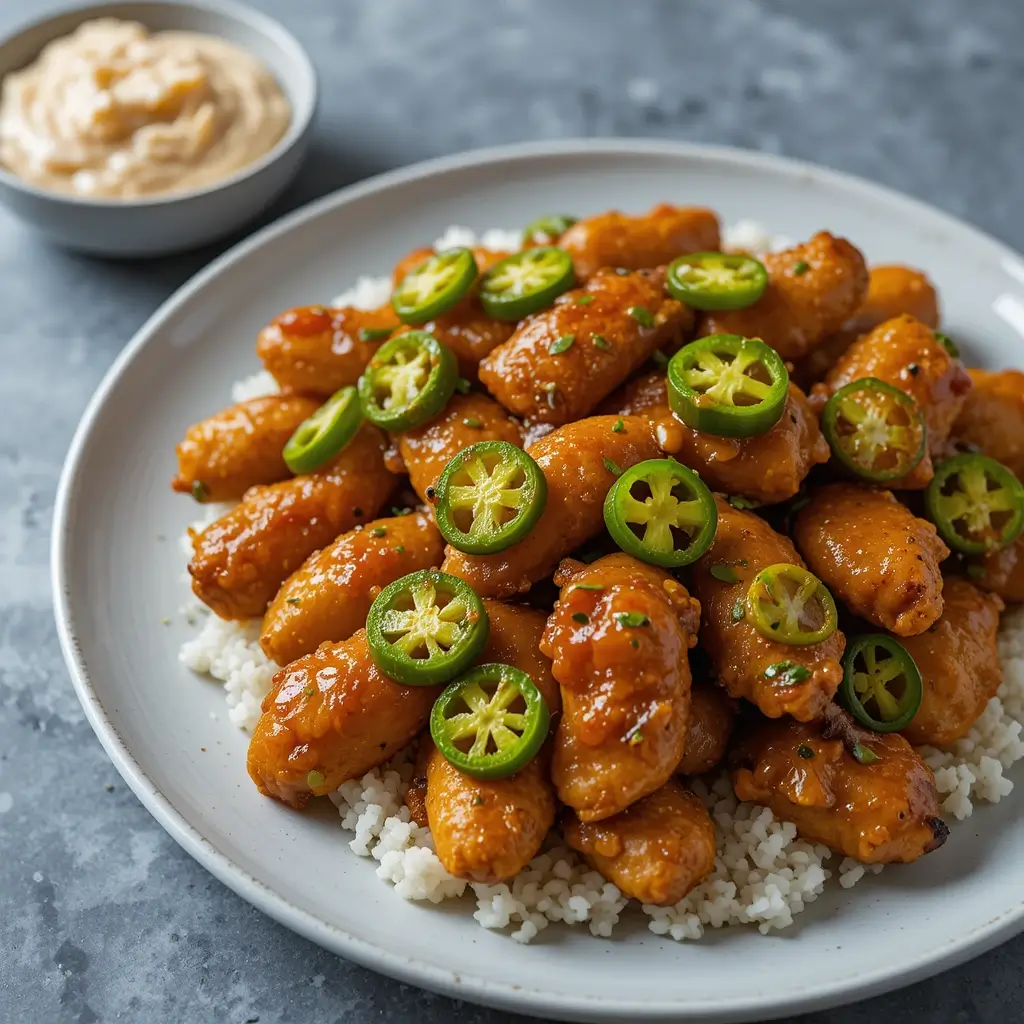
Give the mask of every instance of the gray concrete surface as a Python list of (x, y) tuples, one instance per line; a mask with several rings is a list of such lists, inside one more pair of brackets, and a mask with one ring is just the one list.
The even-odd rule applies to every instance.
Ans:
[[(586, 135), (654, 136), (733, 144), (815, 160), (894, 186), (961, 216), (1024, 250), (1021, 180), (1024, 5), (1006, 0), (902, 2), (898, 0), (691, 0), (685, 3), (609, 0), (502, 0), (501, 4), (466, 0), (260, 0), (258, 5), (286, 22), (310, 49), (323, 77), (324, 103), (317, 144), (305, 174), (274, 214), (366, 175), (431, 156), (504, 141)], [(0, 213), (0, 817), (0, 1023), (89, 1024), (94, 1021), (276, 1023), (401, 1021), (495, 1024), (521, 1019), (424, 994), (341, 961), (284, 930), (234, 896), (179, 850), (123, 785), (82, 717), (57, 648), (47, 578), (48, 532), (56, 479), (75, 423), (108, 364), (157, 304), (212, 257), (209, 251), (151, 264), (105, 264), (52, 251)], [(933, 980), (870, 1002), (805, 1018), (814, 1024), (999, 1024), (1022, 1019), (1024, 937)], [(33, 0), (0, 0), (0, 31), (50, 6)]]

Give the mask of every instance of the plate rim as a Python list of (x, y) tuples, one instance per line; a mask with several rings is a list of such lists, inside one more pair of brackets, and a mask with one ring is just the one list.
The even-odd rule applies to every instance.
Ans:
[[(146, 809), (189, 855), (240, 897), (286, 927), (322, 947), (388, 977), (455, 998), (531, 1015), (554, 1015), (563, 1019), (664, 1021), (696, 1018), (678, 1003), (572, 996), (550, 989), (529, 988), (493, 981), (482, 975), (467, 976), (455, 968), (442, 968), (365, 940), (293, 904), (222, 853), (196, 829), (147, 776), (99, 702), (72, 628), (69, 576), (70, 531), (80, 478), (80, 463), (101, 410), (127, 370), (162, 325), (227, 268), (290, 231), (350, 202), (408, 183), (493, 163), (586, 155), (594, 157), (647, 156), (673, 157), (799, 178), (861, 194), (872, 201), (901, 208), (942, 228), (970, 235), (974, 243), (989, 249), (1000, 260), (1024, 261), (1010, 246), (941, 209), (884, 185), (803, 160), (729, 147), (689, 142), (621, 139), (574, 139), (493, 146), (435, 158), (379, 174), (307, 203), (234, 245), (180, 286), (140, 327), (110, 365), (85, 408), (65, 456), (56, 493), (51, 534), (50, 580), (55, 623), (64, 660), (85, 716), (115, 768)], [(1024, 930), (1024, 904), (1019, 903), (985, 924), (911, 960), (772, 999), (724, 992), (722, 1006), (696, 1008), (701, 1020), (722, 1022), (764, 1019), (838, 1006), (903, 987), (976, 957)]]

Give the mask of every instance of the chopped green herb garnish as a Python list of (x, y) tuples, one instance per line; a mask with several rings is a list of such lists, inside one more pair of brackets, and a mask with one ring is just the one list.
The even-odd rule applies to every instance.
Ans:
[(478, 429), (482, 427), (482, 423), (479, 419), (472, 417), (463, 418), (463, 425), (469, 428)]
[(776, 680), (782, 685), (795, 685), (806, 681), (811, 675), (810, 671), (804, 666), (786, 660), (768, 666), (764, 672), (765, 678)]
[(641, 730), (637, 729), (630, 734), (628, 738), (628, 743), (632, 746), (637, 745), (643, 742), (643, 734)]
[(616, 267), (614, 272), (620, 276), (628, 276), (632, 272), (630, 269), (622, 267)]
[(601, 591), (605, 588), (601, 585), (595, 584), (585, 583), (583, 584), (575, 584), (572, 589), (576, 590), (593, 591)]
[(589, 616), (585, 613), (581, 612), (577, 612), (572, 615), (572, 619), (576, 622), (581, 624), (585, 624), (589, 623)]
[(644, 328), (652, 328), (655, 322), (654, 318), (649, 310), (642, 306), (632, 306), (628, 311), (629, 315)]
[(307, 785), (311, 788), (316, 788), (322, 786), (325, 781), (325, 776), (320, 771), (312, 770), (307, 773)]
[(298, 606), (301, 604), (301, 599), (296, 597), (288, 597), (285, 602), (291, 605)]
[(408, 507), (398, 507), (392, 506), (391, 510), (392, 516), (399, 517), (411, 514), (412, 509)]
[(604, 467), (611, 473), (617, 477), (622, 475), (623, 470), (611, 458), (606, 457), (602, 459)]
[(397, 553), (401, 554), (405, 552), (405, 548), (404, 545), (397, 545), (395, 549), (396, 553)]
[(941, 332), (935, 332), (934, 335), (936, 339), (942, 346), (949, 355), (953, 358), (960, 358), (961, 353), (958, 347), (949, 336)]
[(728, 563), (716, 563), (710, 567), (710, 574), (716, 579), (725, 583), (734, 583), (739, 581), (739, 577)]
[(198, 502), (203, 502), (207, 499), (209, 492), (205, 485), (202, 481), (196, 480), (191, 487), (191, 493), (194, 499)]
[(646, 614), (635, 612), (623, 612), (615, 615), (615, 619), (621, 628), (636, 628), (645, 627), (650, 625), (650, 619)]
[(393, 328), (364, 328), (359, 329), (358, 336), (360, 341), (369, 342), (384, 340), (388, 339), (392, 335)]
[(603, 351), (607, 351), (611, 350), (612, 346), (603, 336), (596, 334), (592, 336), (592, 343), (599, 349)]
[(620, 418), (612, 427), (613, 432), (620, 433), (625, 433), (626, 429), (624, 423), (624, 421)]
[(798, 756), (804, 759), (813, 759), (815, 756), (815, 751), (811, 747), (804, 744), (798, 745), (797, 752)]
[(801, 276), (807, 272), (810, 268), (808, 263), (803, 260), (799, 260), (793, 265), (792, 272), (794, 276)]
[(474, 796), (473, 802), (473, 806), (479, 807), (484, 805), (485, 801), (484, 797), (479, 794)]
[(312, 697), (316, 692), (314, 687), (310, 686), (303, 691), (306, 697)]
[(669, 361), (669, 357), (665, 353), (658, 349), (651, 357), (651, 361), (657, 369), (665, 369)]
[(630, 638), (630, 644), (633, 649), (639, 649), (639, 641), (635, 638)]
[(966, 568), (966, 572), (969, 577), (976, 579), (984, 578), (986, 572), (984, 566), (977, 564), (969, 564)]
[(575, 334), (570, 333), (561, 336), (550, 345), (549, 352), (554, 355), (559, 355), (569, 350), (574, 343), (575, 339)]
[(575, 299), (575, 303), (578, 305), (588, 305), (594, 301), (594, 296), (590, 294), (585, 294), (580, 296)]
[(745, 605), (743, 601), (737, 600), (734, 604), (732, 609), (731, 618), (734, 623), (741, 621), (745, 616)]
[(854, 745), (851, 752), (856, 760), (863, 765), (869, 765), (877, 762), (882, 759), (871, 749), (859, 743)]
[(456, 390), (462, 394), (468, 394), (471, 388), (471, 384), (469, 380), (463, 377), (459, 377), (456, 383)]
[(378, 526), (369, 531), (369, 536), (377, 538), (384, 536), (387, 532), (386, 527), (382, 526)]
[(751, 499), (745, 497), (741, 495), (733, 495), (728, 498), (728, 502), (730, 506), (738, 510), (751, 510), (760, 507), (760, 503)]

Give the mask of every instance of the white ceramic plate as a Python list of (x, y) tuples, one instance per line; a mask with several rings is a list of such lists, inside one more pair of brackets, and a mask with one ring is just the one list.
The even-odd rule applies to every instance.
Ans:
[(325, 300), (364, 272), (386, 273), (398, 257), (455, 222), (477, 229), (520, 225), (546, 211), (642, 210), (659, 200), (712, 205), (727, 223), (748, 216), (797, 239), (823, 228), (850, 235), (872, 261), (905, 261), (928, 269), (942, 296), (946, 327), (976, 363), (1024, 366), (1024, 260), (982, 234), (913, 200), (815, 167), (748, 153), (693, 146), (622, 141), (517, 147), (448, 158), (380, 177), (309, 206), (230, 251), (179, 292), (147, 324), (117, 360), (91, 403), (72, 444), (58, 496), (52, 553), (56, 617), (72, 679), (91, 723), (119, 771), (150, 811), (182, 846), (232, 889), (289, 927), (338, 953), (394, 977), (454, 996), (530, 1013), (589, 1020), (750, 1020), (853, 1000), (910, 982), (982, 952), (1024, 927), (1024, 800), (1019, 792), (956, 828), (944, 849), (910, 868), (892, 868), (847, 893), (833, 887), (788, 931), (768, 939), (748, 929), (726, 929), (698, 943), (680, 944), (650, 934), (641, 919), (620, 926), (613, 941), (594, 940), (586, 932), (552, 927), (526, 948), (474, 924), (467, 906), (437, 908), (404, 902), (374, 876), (374, 863), (350, 854), (334, 813), (299, 814), (259, 796), (244, 772), (246, 737), (228, 724), (220, 688), (190, 676), (176, 658), (187, 627), (160, 625), (183, 601), (182, 557), (175, 540), (195, 510), (169, 490), (175, 444), (188, 424), (229, 403), (230, 382), (255, 370), (254, 338), (267, 319), (285, 307)]

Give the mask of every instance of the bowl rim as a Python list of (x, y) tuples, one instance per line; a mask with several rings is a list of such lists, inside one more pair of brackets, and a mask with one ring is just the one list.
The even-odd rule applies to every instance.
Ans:
[[(0, 48), (29, 33), (43, 28), (52, 22), (75, 15), (82, 15), (78, 25), (95, 17), (102, 17), (104, 8), (121, 6), (126, 3), (154, 7), (175, 7), (187, 11), (217, 14), (245, 25), (267, 38), (295, 61), (296, 68), (306, 80), (306, 96), (300, 108), (290, 95), (292, 116), (285, 134), (268, 152), (229, 176), (206, 185), (184, 191), (134, 198), (92, 197), (60, 192), (40, 187), (15, 174), (0, 161), (0, 184), (27, 194), (40, 200), (93, 209), (133, 210), (170, 207), (223, 192), (255, 176), (281, 158), (304, 138), (312, 125), (318, 108), (320, 91), (317, 69), (306, 49), (284, 24), (271, 16), (233, 0), (96, 0), (87, 4), (68, 4), (17, 26), (0, 38)], [(0, 88), (11, 71), (0, 72)], [(284, 86), (275, 75), (282, 90)]]

